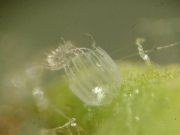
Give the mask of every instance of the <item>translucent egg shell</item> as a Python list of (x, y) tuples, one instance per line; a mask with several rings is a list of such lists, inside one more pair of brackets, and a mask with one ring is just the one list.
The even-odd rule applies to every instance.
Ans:
[(95, 106), (104, 105), (110, 103), (114, 97), (115, 96), (117, 95), (118, 87), (120, 84), (120, 77), (119, 70), (117, 66), (110, 56), (102, 49), (98, 47), (94, 49), (88, 49), (85, 51), (83, 51), (77, 55), (74, 56), (68, 66), (67, 65), (65, 69), (69, 82), (69, 84), (70, 88), (75, 95), (82, 101), (87, 105)]

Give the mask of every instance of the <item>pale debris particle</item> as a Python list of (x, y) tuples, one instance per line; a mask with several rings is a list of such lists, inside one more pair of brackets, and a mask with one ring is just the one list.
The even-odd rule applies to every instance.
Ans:
[(97, 96), (97, 100), (100, 102), (105, 98), (105, 94), (103, 88), (98, 86), (96, 87), (93, 89), (92, 88), (93, 93)]
[(43, 90), (41, 88), (37, 87), (38, 88), (34, 88), (32, 92), (32, 94), (34, 98), (39, 109), (42, 110), (47, 109), (49, 104), (48, 101), (48, 100), (45, 96)]
[(141, 119), (137, 116), (136, 116), (133, 118), (137, 121), (139, 121)]
[(147, 65), (151, 65), (151, 62), (149, 57), (144, 50), (142, 45), (146, 40), (143, 38), (137, 38), (136, 40), (136, 44), (138, 47), (139, 56), (142, 58)]
[(135, 89), (135, 94), (139, 94), (139, 89)]

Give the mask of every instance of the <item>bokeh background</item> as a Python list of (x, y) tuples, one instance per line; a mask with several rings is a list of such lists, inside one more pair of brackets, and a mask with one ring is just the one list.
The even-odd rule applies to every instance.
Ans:
[[(176, 0), (113, 0), (52, 0), (54, 1), (42, 0), (35, 1), (29, 0), (24, 1), (22, 0), (1, 0), (0, 5), (0, 61), (1, 73), (8, 68), (13, 68), (17, 66), (24, 65), (26, 62), (36, 58), (49, 49), (53, 49), (59, 45), (60, 37), (64, 37), (67, 40), (72, 40), (72, 42), (79, 46), (89, 46), (92, 42), (83, 34), (88, 33), (93, 35), (98, 45), (105, 49), (113, 58), (118, 59), (130, 54), (136, 52), (135, 39), (138, 37), (146, 38), (146, 42), (144, 46), (145, 50), (154, 46), (161, 46), (175, 42), (180, 41), (180, 2)], [(173, 48), (167, 49), (157, 53), (153, 53), (152, 57), (155, 62), (162, 64), (180, 62), (180, 47), (175, 47)], [(137, 58), (135, 57), (128, 60), (137, 60)]]

